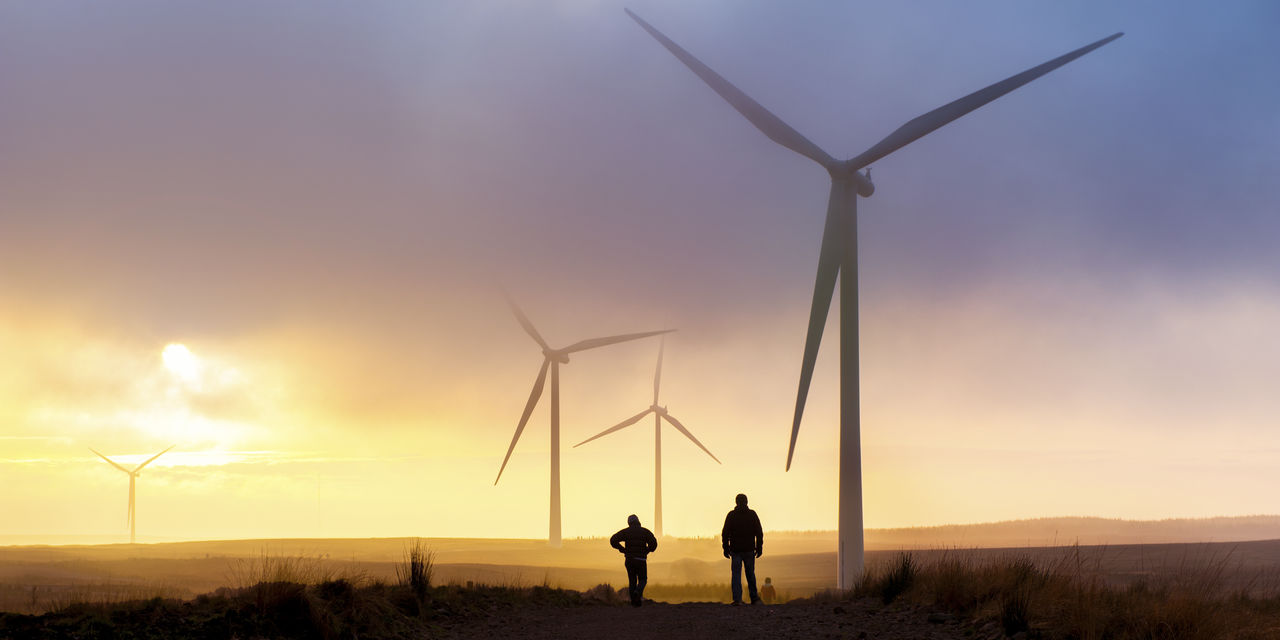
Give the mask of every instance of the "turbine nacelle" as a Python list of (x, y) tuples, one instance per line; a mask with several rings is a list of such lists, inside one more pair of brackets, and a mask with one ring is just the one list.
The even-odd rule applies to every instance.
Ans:
[(858, 171), (859, 167), (854, 164), (852, 159), (843, 161), (838, 161), (827, 167), (833, 181), (852, 180), (857, 186), (857, 194), (863, 197), (870, 197), (876, 189), (870, 178), (869, 169), (865, 174)]
[(667, 407), (660, 406), (655, 404), (650, 406), (650, 411), (651, 411), (659, 416), (664, 416), (668, 415)]
[(545, 358), (550, 361), (556, 361), (562, 364), (566, 364), (570, 361), (568, 355), (566, 352), (545, 348), (542, 351)]

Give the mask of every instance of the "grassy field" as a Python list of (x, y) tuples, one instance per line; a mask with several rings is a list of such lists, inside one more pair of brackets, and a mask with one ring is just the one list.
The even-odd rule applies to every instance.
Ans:
[[(0, 611), (39, 613), (80, 601), (108, 603), (150, 597), (188, 599), (223, 588), (245, 588), (255, 581), (317, 583), (336, 580), (396, 582), (407, 549), (422, 543), (432, 551), (434, 583), (460, 585), (544, 586), (585, 591), (600, 584), (623, 585), (626, 579), (620, 556), (602, 539), (568, 539), (561, 549), (550, 549), (537, 540), (397, 539), (261, 540), (115, 545), (0, 547)], [(1213, 571), (1215, 590), (1272, 598), (1280, 585), (1280, 540), (1250, 542), (978, 549), (915, 549), (912, 556), (921, 568), (953, 561), (972, 566), (987, 566), (1015, 556), (1038, 567), (1075, 566), (1077, 572), (1106, 587), (1122, 588), (1163, 583)], [(664, 538), (650, 561), (650, 597), (670, 602), (727, 600), (729, 569), (714, 538)], [(758, 577), (771, 576), (780, 594), (799, 599), (830, 589), (835, 583), (832, 538), (818, 534), (770, 534), (765, 556), (757, 562)], [(898, 551), (868, 551), (868, 566), (874, 569), (895, 558)], [(262, 577), (271, 569), (280, 575)]]
[[(875, 601), (887, 611), (910, 609), (962, 628), (965, 636), (993, 640), (1004, 637), (1082, 639), (1280, 639), (1280, 589), (1265, 571), (1245, 582), (1235, 553), (1188, 549), (1179, 563), (1121, 579), (1105, 563), (1112, 557), (1131, 562), (1130, 551), (1112, 556), (1090, 547), (982, 552), (938, 551), (875, 554), (861, 583), (852, 592), (820, 591), (806, 598), (793, 598), (783, 608), (826, 603), (819, 611), (840, 615), (843, 603)], [(582, 590), (515, 584), (440, 584), (434, 551), (422, 541), (406, 544), (389, 580), (372, 576), (356, 565), (338, 566), (316, 558), (262, 555), (241, 560), (229, 577), (233, 584), (190, 598), (157, 585), (98, 584), (41, 605), (44, 615), (0, 614), (0, 637), (123, 637), (156, 638), (246, 637), (315, 638), (398, 638), (425, 637), (485, 621), (490, 625), (505, 610), (531, 607), (553, 618), (566, 608), (625, 605), (616, 587), (606, 583)], [(721, 601), (726, 584), (654, 584), (647, 596), (674, 601)]]
[(878, 598), (887, 603), (900, 600), (928, 607), (983, 624), (993, 635), (1090, 639), (1172, 639), (1188, 640), (1280, 638), (1280, 595), (1274, 570), (1260, 572), (1243, 568), (1231, 554), (1188, 554), (1177, 564), (1120, 580), (1098, 556), (1078, 548), (1060, 549), (1055, 557), (1043, 554), (1035, 556), (1013, 551), (983, 557), (960, 553), (900, 554), (871, 566), (853, 595)]

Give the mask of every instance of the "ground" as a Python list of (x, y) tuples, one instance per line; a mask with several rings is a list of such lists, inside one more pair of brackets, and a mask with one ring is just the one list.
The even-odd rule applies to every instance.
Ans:
[(639, 609), (628, 606), (522, 607), (501, 612), (463, 627), (447, 629), (441, 637), (461, 639), (498, 638), (506, 640), (563, 639), (649, 639), (778, 640), (792, 638), (850, 638), (864, 640), (958, 640), (966, 638), (965, 627), (948, 616), (935, 615), (932, 623), (928, 611), (906, 606), (883, 605), (873, 599), (854, 602), (828, 603), (801, 602), (769, 606), (733, 606), (715, 603), (648, 603)]

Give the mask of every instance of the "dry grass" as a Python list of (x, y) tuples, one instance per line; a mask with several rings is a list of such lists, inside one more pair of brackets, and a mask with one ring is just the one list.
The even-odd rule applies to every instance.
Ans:
[(228, 566), (226, 583), (236, 588), (244, 588), (263, 583), (294, 583), (304, 585), (312, 585), (343, 580), (360, 586), (371, 581), (370, 577), (353, 562), (333, 561), (314, 556), (272, 555), (263, 550), (258, 556), (233, 559)]
[(63, 611), (80, 604), (109, 605), (132, 601), (160, 598), (165, 599), (185, 599), (193, 597), (193, 593), (186, 589), (158, 583), (114, 582), (107, 581), (86, 581), (64, 584), (0, 584), (0, 611), (33, 614)]
[(409, 587), (420, 601), (425, 599), (431, 584), (436, 555), (425, 545), (421, 539), (416, 539), (406, 548), (404, 561), (396, 567), (396, 574), (400, 584)]
[(852, 597), (877, 597), (887, 603), (898, 599), (963, 616), (1008, 637), (1021, 632), (1031, 637), (1134, 640), (1174, 639), (1185, 640), (1280, 638), (1280, 595), (1261, 586), (1275, 581), (1255, 580), (1245, 588), (1235, 587), (1229, 577), (1239, 575), (1240, 569), (1232, 564), (1230, 554), (1220, 557), (1183, 558), (1178, 566), (1164, 568), (1124, 582), (1107, 575), (1100, 560), (1082, 562), (1078, 549), (1070, 549), (1055, 561), (1038, 563), (1024, 556), (1012, 555), (983, 562), (945, 553), (923, 563), (904, 553), (881, 565), (870, 567)]
[[(1248, 569), (1229, 553), (1191, 555), (1122, 575), (1108, 570), (1109, 558), (1074, 548), (1037, 560), (1018, 554), (977, 557), (962, 551), (896, 555), (871, 566), (852, 593), (824, 592), (809, 600), (825, 602), (872, 596), (887, 604), (951, 613), (968, 622), (974, 639), (993, 640), (1022, 633), (1028, 638), (1173, 640), (1280, 638), (1280, 576)], [(67, 624), (78, 630), (159, 626), (173, 631), (169, 637), (293, 637), (420, 637), (438, 628), (490, 616), (509, 607), (618, 605), (625, 600), (612, 585), (601, 584), (582, 593), (552, 588), (544, 576), (542, 585), (524, 585), (518, 579), (497, 585), (433, 585), (434, 554), (419, 541), (408, 546), (391, 584), (373, 580), (353, 563), (330, 562), (314, 557), (260, 555), (232, 565), (228, 587), (197, 597), (160, 585), (99, 581), (50, 590), (43, 587), (9, 596), (29, 599), (23, 610), (54, 612), (48, 620), (0, 614), (0, 638)], [(645, 596), (665, 602), (726, 602), (728, 584), (649, 584)]]

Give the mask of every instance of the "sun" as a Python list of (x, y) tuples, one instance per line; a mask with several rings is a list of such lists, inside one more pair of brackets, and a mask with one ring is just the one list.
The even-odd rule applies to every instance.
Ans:
[(178, 343), (171, 343), (164, 348), (161, 355), (165, 366), (174, 376), (186, 382), (191, 383), (195, 382), (198, 378), (201, 365), (199, 360), (185, 345)]

